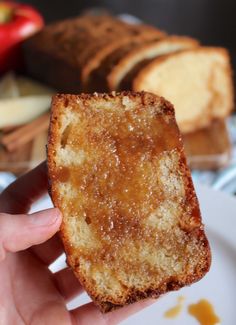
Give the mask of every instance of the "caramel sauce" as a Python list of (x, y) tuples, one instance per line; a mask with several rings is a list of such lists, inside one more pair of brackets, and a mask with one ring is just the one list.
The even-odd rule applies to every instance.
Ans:
[(195, 318), (201, 325), (214, 325), (220, 323), (220, 320), (218, 316), (216, 315), (214, 310), (213, 307), (210, 302), (205, 299), (203, 299), (198, 302), (198, 303), (190, 305), (188, 308), (188, 310), (189, 314)]
[(179, 298), (178, 296), (177, 304), (173, 307), (166, 311), (164, 315), (167, 318), (176, 318), (181, 312), (183, 308), (183, 304), (185, 300), (185, 297), (181, 296)]
[(53, 176), (55, 179), (63, 183), (67, 182), (68, 180), (69, 182), (70, 176), (70, 171), (68, 167), (64, 167), (60, 166), (57, 170), (56, 172)]
[(90, 111), (91, 117), (82, 130), (72, 129), (67, 140), (75, 150), (80, 149), (84, 150), (89, 160), (77, 167), (70, 166), (70, 173), (64, 168), (58, 171), (58, 178), (62, 181), (70, 181), (72, 185), (77, 191), (78, 195), (68, 208), (71, 215), (78, 216), (84, 215), (85, 220), (102, 243), (102, 248), (95, 253), (88, 252), (87, 258), (91, 260), (99, 260), (103, 259), (110, 260), (114, 257), (125, 240), (150, 240), (150, 230), (141, 225), (141, 221), (157, 208), (160, 203), (164, 198), (162, 188), (159, 184), (159, 178), (156, 166), (160, 156), (166, 151), (170, 151), (179, 147), (179, 134), (175, 123), (172, 118), (164, 118), (153, 110), (146, 111), (142, 106), (134, 112), (126, 111), (120, 116), (111, 112), (109, 118), (104, 119), (102, 113)]

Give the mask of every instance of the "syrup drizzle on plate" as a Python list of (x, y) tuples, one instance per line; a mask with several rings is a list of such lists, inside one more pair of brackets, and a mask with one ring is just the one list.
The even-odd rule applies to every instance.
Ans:
[[(200, 325), (215, 325), (220, 324), (220, 320), (218, 316), (216, 314), (212, 305), (209, 301), (205, 299), (200, 299), (197, 303), (188, 305), (188, 313), (198, 321)], [(182, 311), (184, 306), (185, 297), (181, 296), (179, 298), (178, 296), (177, 304), (171, 308), (167, 310), (164, 314), (165, 319), (166, 318), (173, 319), (179, 316), (179, 315)]]
[(183, 308), (183, 304), (185, 300), (185, 297), (181, 296), (179, 297), (178, 298), (177, 303), (176, 305), (165, 312), (164, 317), (169, 318), (176, 318), (181, 312)]
[(218, 316), (217, 316), (211, 303), (205, 299), (201, 299), (200, 301), (195, 304), (193, 304), (189, 305), (188, 310), (189, 314), (195, 318), (201, 325), (215, 325), (220, 323), (220, 320)]

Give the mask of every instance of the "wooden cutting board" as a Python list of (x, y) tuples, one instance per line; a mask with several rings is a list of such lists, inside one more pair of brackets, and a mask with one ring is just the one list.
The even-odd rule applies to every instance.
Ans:
[(227, 166), (230, 161), (231, 155), (231, 150), (232, 150), (226, 123), (224, 120), (217, 120), (212, 123), (210, 127), (188, 134), (183, 136), (184, 145), (189, 165), (191, 169), (207, 170), (216, 170)]
[[(190, 167), (193, 169), (210, 169), (212, 170), (221, 168), (225, 166), (229, 163), (231, 155), (231, 146), (225, 121), (216, 121), (212, 123), (211, 127), (186, 135), (183, 137), (185, 149)], [(47, 132), (43, 132), (37, 136), (34, 140), (11, 153), (7, 153), (3, 147), (0, 148), (0, 170), (13, 172), (14, 174), (19, 175), (37, 165), (42, 161), (46, 159), (46, 154)]]

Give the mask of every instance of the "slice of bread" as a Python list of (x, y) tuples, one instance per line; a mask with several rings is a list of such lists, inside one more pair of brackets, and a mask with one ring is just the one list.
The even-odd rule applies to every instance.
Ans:
[(117, 64), (119, 64), (120, 60), (127, 55), (130, 51), (134, 51), (138, 50), (140, 46), (151, 43), (154, 41), (160, 41), (159, 35), (153, 39), (145, 40), (141, 38), (135, 38), (129, 41), (128, 43), (124, 44), (116, 49), (108, 55), (101, 61), (99, 66), (90, 73), (90, 77), (86, 85), (85, 91), (90, 92), (96, 91), (100, 92), (104, 92), (109, 91), (108, 78), (109, 75)]
[(164, 56), (153, 60), (142, 68), (133, 80), (133, 90), (137, 91), (146, 90), (165, 97), (174, 104), (176, 112), (176, 119), (181, 132), (185, 133), (209, 126), (213, 119), (223, 118), (229, 115), (233, 107), (233, 86), (229, 56), (227, 50), (222, 48), (204, 47), (198, 47), (198, 48)]
[(147, 25), (141, 24), (137, 24), (133, 25), (129, 24), (126, 24), (127, 29), (123, 30), (123, 28), (119, 36), (115, 35), (113, 39), (103, 39), (102, 44), (98, 47), (96, 51), (91, 52), (91, 55), (87, 59), (87, 61), (82, 68), (81, 77), (84, 87), (82, 88), (87, 89), (87, 85), (89, 82), (90, 75), (93, 70), (97, 68), (104, 59), (110, 54), (119, 48), (131, 42), (136, 39), (146, 41), (156, 39), (161, 39), (166, 37), (166, 33), (163, 32), (156, 28)]
[(209, 245), (203, 229), (199, 207), (189, 170), (186, 164), (181, 138), (175, 121), (173, 106), (161, 97), (148, 93), (123, 92), (119, 93), (85, 95), (58, 95), (53, 98), (48, 148), (48, 168), (53, 204), (60, 209), (63, 215), (61, 234), (65, 248), (68, 262), (81, 283), (103, 313), (148, 297), (156, 298), (169, 291), (178, 289), (199, 280), (208, 271), (211, 259)]
[(196, 40), (188, 37), (174, 36), (169, 36), (169, 37), (146, 44), (145, 43), (141, 44), (138, 48), (132, 49), (124, 55), (121, 59), (113, 68), (107, 76), (108, 89), (113, 90), (120, 90), (120, 85), (128, 73), (144, 60), (149, 60), (162, 55), (183, 50), (185, 49), (196, 48), (200, 43)]

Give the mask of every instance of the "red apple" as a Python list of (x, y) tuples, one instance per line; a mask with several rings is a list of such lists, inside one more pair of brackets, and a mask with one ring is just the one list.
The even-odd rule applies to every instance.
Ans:
[(9, 1), (1, 1), (0, 4), (0, 74), (1, 74), (11, 69), (19, 68), (22, 62), (20, 47), (22, 41), (43, 27), (44, 23), (43, 19), (39, 12), (31, 6), (13, 2)]

